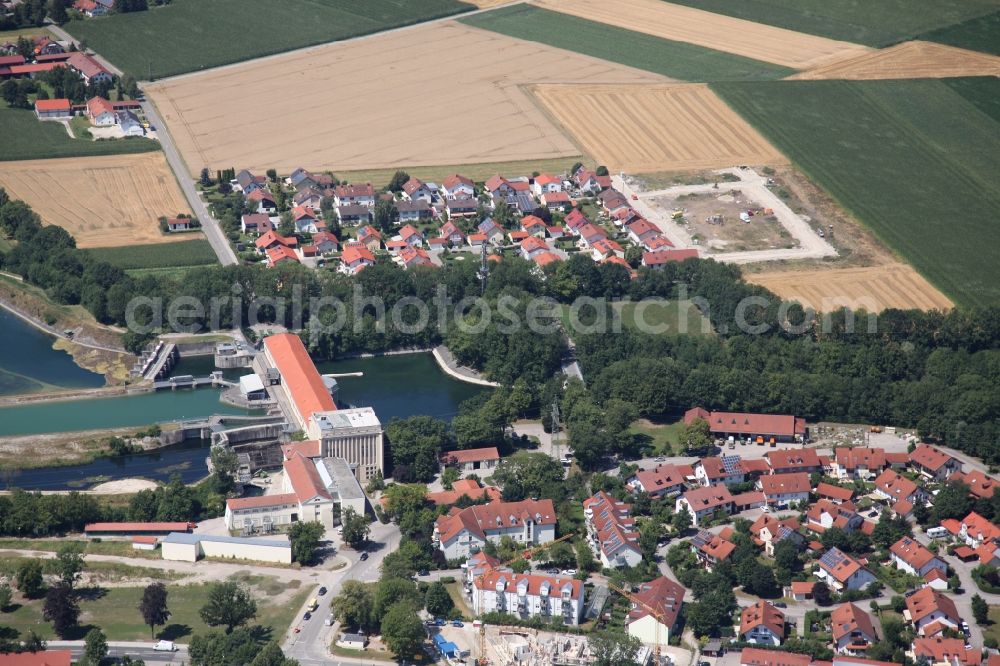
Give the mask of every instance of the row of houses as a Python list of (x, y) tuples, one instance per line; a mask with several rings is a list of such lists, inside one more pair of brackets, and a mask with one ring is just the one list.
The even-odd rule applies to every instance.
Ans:
[(94, 57), (81, 51), (68, 52), (57, 42), (44, 38), (45, 41), (36, 42), (35, 53), (30, 60), (19, 54), (0, 56), (0, 79), (35, 78), (40, 74), (64, 67), (68, 67), (77, 73), (86, 84), (111, 83), (115, 76)]
[[(936, 637), (932, 638), (918, 637), (914, 641), (906, 655), (913, 661), (924, 658), (933, 666), (982, 666), (985, 661), (986, 666), (1000, 666), (1000, 655), (992, 654), (985, 660), (981, 651), (965, 647), (964, 643), (961, 639)], [(739, 666), (894, 666), (894, 662), (884, 662), (865, 658), (848, 651), (838, 651), (830, 662), (813, 659), (809, 654), (793, 653), (764, 648), (750, 647), (742, 649), (739, 656)], [(836, 620), (831, 617), (834, 633), (838, 634), (839, 621), (847, 620), (846, 627), (858, 626), (856, 632), (860, 638), (870, 630), (874, 635), (874, 629), (854, 623), (847, 612), (862, 612), (854, 606), (855, 611), (842, 611), (843, 607), (836, 609), (841, 613)]]
[(85, 116), (96, 127), (106, 127), (119, 126), (124, 136), (145, 136), (145, 127), (136, 112), (140, 107), (140, 102), (133, 100), (113, 102), (96, 95), (82, 105), (72, 105), (69, 99), (63, 98), (36, 100), (34, 107), (36, 117), (40, 120), (49, 120), (64, 121), (78, 115)]

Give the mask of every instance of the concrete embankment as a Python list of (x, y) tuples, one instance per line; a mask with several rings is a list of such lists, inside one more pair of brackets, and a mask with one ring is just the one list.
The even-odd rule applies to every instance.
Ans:
[(153, 391), (152, 386), (133, 386), (131, 387), (106, 387), (91, 389), (83, 389), (63, 391), (0, 397), (0, 406), (7, 406), (51, 402), (70, 401), (93, 398), (112, 397), (149, 393)]
[(440, 345), (432, 350), (433, 356), (441, 369), (447, 374), (457, 380), (482, 386), (495, 387), (500, 387), (499, 383), (487, 380), (481, 376), (478, 372), (460, 365), (450, 352), (444, 345)]

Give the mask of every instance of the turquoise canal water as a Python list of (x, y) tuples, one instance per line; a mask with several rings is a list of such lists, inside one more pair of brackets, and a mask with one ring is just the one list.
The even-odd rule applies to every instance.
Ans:
[(29, 325), (4, 309), (0, 309), (0, 395), (24, 394), (56, 389), (96, 388), (104, 384), (103, 376), (78, 367), (70, 355), (64, 352), (52, 349), (53, 338)]

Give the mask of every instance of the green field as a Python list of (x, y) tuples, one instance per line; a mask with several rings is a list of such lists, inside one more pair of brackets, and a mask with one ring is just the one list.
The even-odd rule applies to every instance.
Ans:
[(95, 248), (86, 250), (90, 255), (100, 261), (104, 261), (123, 269), (148, 269), (196, 266), (216, 263), (217, 257), (206, 239), (194, 239), (171, 243), (105, 248)]
[(99, 141), (83, 140), (70, 138), (62, 124), (54, 122), (39, 122), (31, 110), (0, 108), (0, 161), (40, 159), (140, 153), (160, 150), (159, 142), (144, 138), (133, 138)]
[(712, 330), (709, 322), (691, 302), (647, 300), (638, 302), (616, 302), (614, 306), (620, 317), (624, 328), (640, 331), (642, 326), (650, 326), (671, 333), (683, 333), (693, 335), (712, 335)]
[(528, 40), (641, 69), (677, 79), (702, 82), (714, 81), (777, 79), (793, 74), (795, 70), (686, 43), (668, 40), (565, 14), (525, 5), (517, 5), (460, 19), (464, 24), (518, 38)]
[(978, 51), (1000, 55), (1000, 10), (991, 14), (971, 19), (967, 21), (923, 34), (919, 38), (927, 40)]
[(473, 6), (456, 0), (283, 0), (279, 3), (268, 0), (174, 0), (169, 5), (141, 12), (118, 14), (95, 20), (77, 20), (63, 27), (76, 38), (86, 40), (88, 45), (124, 71), (141, 80), (156, 79), (362, 35), (470, 10)]
[(655, 423), (644, 419), (633, 422), (628, 431), (629, 434), (642, 438), (648, 448), (657, 455), (683, 455), (683, 450), (680, 440), (684, 427), (683, 421), (669, 424)]
[(997, 0), (739, 0), (672, 0), (676, 3), (735, 17), (835, 39), (873, 46), (884, 46), (908, 39), (929, 31), (953, 25), (997, 10), (1000, 6)]
[(1000, 123), (1000, 78), (971, 77), (944, 79), (945, 84), (975, 106), (981, 111)]
[(995, 216), (1000, 204), (1000, 123), (969, 100), (987, 98), (997, 83), (987, 78), (963, 82), (963, 95), (944, 82), (933, 80), (887, 81), (798, 81), (718, 84), (712, 87), (812, 179), (955, 302), (966, 305), (994, 305), (1000, 302), (1000, 265), (996, 261), (996, 248), (1000, 246), (1000, 227)]

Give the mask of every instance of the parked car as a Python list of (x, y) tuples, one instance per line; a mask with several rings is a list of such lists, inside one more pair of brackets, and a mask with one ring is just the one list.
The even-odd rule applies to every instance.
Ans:
[(460, 620), (456, 619), (452, 621), (452, 627), (456, 627), (460, 628), (465, 626), (464, 625)]
[(321, 596), (325, 595), (327, 592), (327, 588), (321, 586), (319, 589), (318, 594)]
[(426, 569), (422, 569), (417, 572), (419, 576), (425, 576), (429, 575), (429, 571)]
[(777, 608), (787, 608), (787, 604), (783, 602), (776, 602), (772, 604), (774, 605), (773, 606)]
[(306, 611), (306, 612), (303, 617), (303, 620), (306, 621), (310, 620), (312, 616), (312, 614), (310, 611)]
[(444, 626), (446, 625), (446, 621), (444, 619), (440, 618), (435, 618), (434, 623), (435, 626)]
[(364, 561), (368, 559), (369, 555), (367, 552), (363, 552), (360, 557), (359, 559), (362, 561)]

